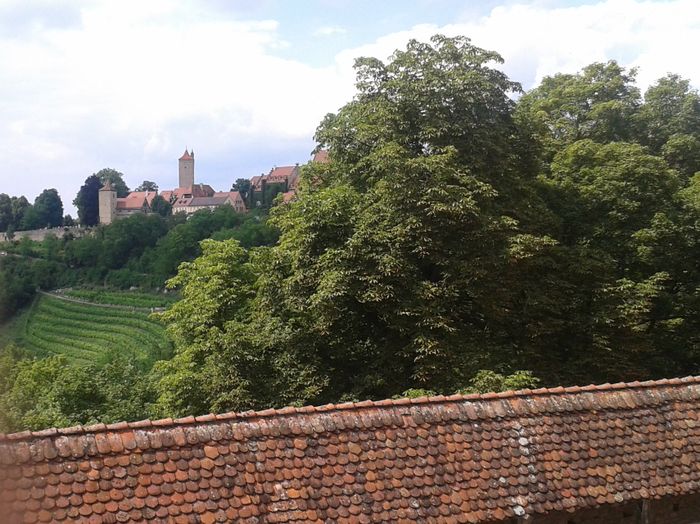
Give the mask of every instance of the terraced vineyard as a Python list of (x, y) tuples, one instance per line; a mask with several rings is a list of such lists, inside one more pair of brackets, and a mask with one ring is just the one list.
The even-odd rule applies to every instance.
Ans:
[(29, 315), (24, 331), (20, 336), (20, 344), (40, 357), (52, 354), (63, 354), (76, 363), (104, 364), (114, 352), (126, 353), (144, 366), (148, 366), (155, 360), (170, 357), (171, 346), (161, 325), (149, 319), (147, 312), (133, 310), (128, 308), (71, 302), (47, 296), (40, 296)]
[(80, 289), (70, 289), (64, 293), (67, 296), (91, 302), (103, 304), (121, 305), (140, 308), (161, 308), (166, 307), (178, 300), (178, 296), (171, 294), (167, 295), (161, 294), (144, 293), (125, 291), (90, 290)]

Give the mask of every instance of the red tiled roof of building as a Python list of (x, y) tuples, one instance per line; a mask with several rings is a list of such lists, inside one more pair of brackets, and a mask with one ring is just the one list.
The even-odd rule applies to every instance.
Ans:
[(144, 208), (146, 205), (150, 206), (157, 195), (157, 192), (153, 191), (144, 191), (140, 192), (131, 192), (126, 197), (117, 199), (117, 209), (132, 210)]
[(239, 191), (230, 191), (228, 192), (217, 192), (213, 195), (216, 197), (225, 197), (229, 198), (232, 202), (237, 202), (244, 203), (244, 201)]
[(299, 165), (293, 166), (286, 166), (274, 167), (267, 176), (270, 179), (286, 179), (289, 177), (294, 175), (296, 171), (298, 171)]
[(195, 197), (201, 198), (204, 197), (210, 197), (214, 196), (215, 192), (213, 188), (209, 184), (198, 183), (185, 190), (190, 193)]
[(181, 160), (189, 160), (194, 158), (193, 153), (192, 151), (192, 154), (186, 149), (185, 148), (184, 154), (178, 159)]
[(174, 190), (164, 190), (166, 191), (161, 191), (160, 195), (166, 202), (170, 202), (174, 192)]
[(283, 166), (275, 167), (266, 175), (255, 176), (251, 178), (251, 186), (256, 190), (261, 190), (263, 181), (268, 184), (281, 183), (287, 183), (290, 190), (297, 187), (300, 169), (300, 165), (294, 165), (292, 166)]
[(700, 376), (651, 382), (533, 390), (475, 395), (360, 402), (316, 407), (272, 409), (264, 411), (48, 430), (0, 436), (0, 510), (7, 522), (62, 521), (80, 519), (102, 522), (150, 521), (201, 522), (354, 522), (431, 521), (449, 523), (486, 523), (562, 510), (575, 510), (700, 491)]

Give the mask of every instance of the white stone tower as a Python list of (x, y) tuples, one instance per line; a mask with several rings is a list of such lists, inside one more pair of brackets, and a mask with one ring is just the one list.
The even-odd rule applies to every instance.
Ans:
[(179, 188), (188, 188), (194, 185), (194, 151), (190, 152), (186, 149), (183, 155), (179, 159)]
[(117, 194), (116, 190), (108, 179), (99, 192), (99, 223), (105, 225), (110, 224), (116, 219), (117, 205)]

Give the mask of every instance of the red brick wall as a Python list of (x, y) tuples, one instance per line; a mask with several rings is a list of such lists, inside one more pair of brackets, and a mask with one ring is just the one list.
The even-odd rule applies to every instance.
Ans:
[(522, 521), (513, 520), (508, 524), (517, 524), (521, 522), (528, 524), (700, 524), (700, 494), (677, 497), (669, 497), (659, 500), (652, 500), (648, 502), (648, 519), (645, 523), (642, 519), (642, 502), (636, 501), (628, 504), (608, 506), (573, 513), (559, 512)]

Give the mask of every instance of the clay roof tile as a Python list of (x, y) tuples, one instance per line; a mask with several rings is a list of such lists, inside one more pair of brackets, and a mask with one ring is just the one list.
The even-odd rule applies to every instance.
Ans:
[[(105, 522), (186, 518), (206, 522), (245, 520), (264, 514), (269, 521), (282, 523), (315, 520), (374, 521), (441, 519), (482, 524), (565, 509), (572, 511), (628, 501), (700, 492), (700, 470), (691, 466), (700, 462), (700, 376), (666, 381), (528, 390), (482, 395), (456, 395), (298, 407), (81, 427), (0, 436), (0, 483), (5, 491), (0, 498), (0, 511), (11, 521), (61, 520), (94, 517)], [(13, 500), (5, 506), (8, 492)]]

